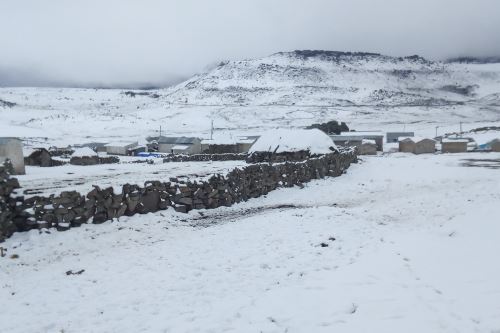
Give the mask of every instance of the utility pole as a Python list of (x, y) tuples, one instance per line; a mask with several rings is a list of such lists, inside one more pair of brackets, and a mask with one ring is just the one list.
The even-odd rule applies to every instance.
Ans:
[(211, 141), (213, 138), (213, 132), (214, 126), (214, 122), (212, 119), (211, 124), (210, 139)]
[(435, 138), (438, 137), (438, 130), (439, 126), (436, 126), (435, 129)]
[(460, 134), (464, 133), (463, 132), (462, 127), (462, 122), (460, 122)]
[(160, 139), (162, 135), (162, 128), (160, 124), (159, 135)]

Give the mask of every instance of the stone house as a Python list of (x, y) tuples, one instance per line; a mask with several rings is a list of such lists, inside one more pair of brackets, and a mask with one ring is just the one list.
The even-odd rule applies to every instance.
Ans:
[(65, 164), (62, 161), (53, 159), (52, 156), (48, 150), (44, 148), (35, 148), (29, 150), (26, 157), (24, 157), (24, 161), (25, 165), (34, 166), (46, 167), (50, 167), (59, 166)]
[(456, 153), (467, 152), (467, 148), (469, 141), (470, 140), (464, 139), (442, 139), (441, 148), (442, 153)]
[(20, 175), (25, 174), (25, 166), (23, 154), (23, 145), (21, 140), (17, 138), (9, 137), (0, 137), (0, 165), (6, 160), (10, 160), (14, 170), (14, 174)]
[(163, 137), (163, 136), (158, 139), (158, 151), (163, 153), (184, 154), (199, 154), (202, 152), (201, 145), (201, 139), (194, 137)]

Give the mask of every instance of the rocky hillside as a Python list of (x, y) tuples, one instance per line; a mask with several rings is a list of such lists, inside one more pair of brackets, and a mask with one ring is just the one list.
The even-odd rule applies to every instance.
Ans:
[(430, 61), (419, 56), (394, 57), (371, 53), (361, 53), (326, 51), (296, 51), (277, 53), (261, 59), (222, 62), (213, 70), (196, 76), (163, 92), (163, 99), (170, 103), (198, 105), (312, 105), (344, 106), (357, 105), (419, 106), (438, 106), (463, 103), (482, 98), (487, 102), (491, 100), (498, 102), (498, 95), (490, 95), (500, 92), (500, 64), (489, 64), (483, 65), (455, 62), (438, 62)]

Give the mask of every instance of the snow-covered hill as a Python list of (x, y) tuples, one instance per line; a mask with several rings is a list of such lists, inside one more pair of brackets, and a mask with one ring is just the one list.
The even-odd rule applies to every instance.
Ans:
[(500, 91), (500, 64), (473, 64), (433, 62), (418, 56), (394, 57), (371, 53), (360, 53), (325, 51), (295, 51), (277, 53), (265, 58), (249, 60), (224, 62), (209, 72), (199, 75), (166, 91), (166, 100), (172, 103), (207, 105), (318, 105), (325, 106), (376, 105), (424, 106), (457, 104), (486, 97), (485, 101), (498, 100), (498, 96), (487, 96)]
[(132, 92), (118, 89), (26, 88), (0, 88), (0, 136), (17, 136), (34, 145), (65, 145), (92, 141), (107, 142), (128, 138), (141, 140), (148, 135), (157, 135), (161, 126), (164, 134), (209, 137), (212, 120), (215, 125), (215, 136), (259, 134), (273, 128), (301, 127), (334, 119), (347, 122), (353, 129), (412, 130), (421, 135), (432, 135), (436, 126), (445, 131), (456, 131), (461, 121), (466, 129), (500, 124), (500, 63), (433, 62), (417, 56), (400, 58), (368, 53), (350, 53), (323, 51), (297, 51), (279, 53), (260, 59), (225, 62), (206, 73), (200, 74), (176, 86), (165, 89)]

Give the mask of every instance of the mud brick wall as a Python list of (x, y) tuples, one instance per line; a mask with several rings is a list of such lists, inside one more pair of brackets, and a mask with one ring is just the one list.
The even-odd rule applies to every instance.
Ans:
[[(59, 196), (36, 196), (25, 199), (21, 196), (4, 195), (2, 200), (8, 198), (6, 203), (2, 203), (6, 213), (2, 220), (4, 225), (3, 238), (7, 237), (14, 231), (23, 231), (39, 228), (56, 228), (61, 231), (87, 223), (99, 224), (118, 217), (154, 212), (172, 207), (179, 212), (187, 212), (194, 209), (210, 209), (222, 206), (230, 206), (235, 203), (262, 196), (279, 187), (290, 187), (329, 176), (340, 176), (357, 158), (356, 152), (353, 150), (329, 154), (299, 162), (288, 162), (277, 164), (266, 163), (249, 165), (242, 168), (237, 168), (225, 175), (214, 175), (206, 181), (184, 182), (172, 177), (168, 182), (156, 181), (147, 181), (144, 186), (124, 184), (118, 194), (112, 187), (102, 189), (96, 185), (89, 193), (83, 194), (73, 191), (62, 192)], [(10, 194), (19, 186), (16, 180), (2, 174), (7, 184), (0, 188), (1, 193)]]

